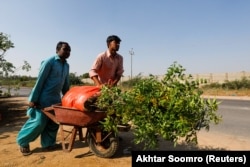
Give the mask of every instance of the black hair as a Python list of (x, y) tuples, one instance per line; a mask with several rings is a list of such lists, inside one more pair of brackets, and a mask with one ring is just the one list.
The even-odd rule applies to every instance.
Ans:
[(110, 35), (112, 36), (108, 36), (106, 41), (108, 46), (110, 42), (114, 41), (118, 43), (122, 42), (121, 41), (121, 40), (118, 36), (114, 35)]
[(69, 44), (68, 43), (63, 41), (59, 41), (57, 44), (56, 49), (56, 51), (58, 51), (62, 48), (63, 44), (65, 44), (69, 46)]

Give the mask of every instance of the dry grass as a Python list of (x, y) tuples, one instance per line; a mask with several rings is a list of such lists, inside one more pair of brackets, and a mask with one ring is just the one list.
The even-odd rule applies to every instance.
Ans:
[(213, 88), (215, 89), (203, 89), (204, 93), (203, 91), (203, 95), (207, 95), (220, 96), (250, 96), (250, 89), (233, 90), (231, 90), (217, 89)]

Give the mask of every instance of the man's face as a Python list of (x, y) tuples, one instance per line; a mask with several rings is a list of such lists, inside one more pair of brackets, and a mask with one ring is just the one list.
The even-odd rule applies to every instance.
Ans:
[(115, 41), (111, 41), (109, 44), (109, 46), (110, 50), (117, 51), (119, 50), (120, 44), (120, 43)]
[(70, 56), (71, 49), (69, 45), (65, 44), (64, 43), (58, 52), (58, 54), (61, 58), (66, 59)]

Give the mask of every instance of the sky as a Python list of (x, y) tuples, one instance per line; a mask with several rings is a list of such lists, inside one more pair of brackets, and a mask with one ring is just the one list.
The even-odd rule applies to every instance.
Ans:
[[(18, 70), (14, 73), (20, 75), (37, 76), (41, 61), (55, 54), (57, 41), (65, 41), (69, 43), (71, 47), (71, 55), (68, 61), (70, 65), (70, 72), (74, 73), (78, 76), (88, 72), (91, 67), (93, 62), (98, 54), (107, 50), (106, 39), (109, 35), (118, 35), (121, 39), (120, 49), (118, 53), (122, 55), (124, 59), (124, 76), (135, 76), (139, 74), (146, 76), (150, 74), (157, 75), (164, 75), (171, 64), (176, 62), (184, 67), (187, 73), (193, 74), (202, 73), (216, 73), (250, 71), (250, 1), (246, 0), (39, 0), (0, 0), (0, 31), (8, 35), (10, 40), (14, 43), (15, 47), (7, 51), (5, 57), (8, 61), (13, 63), (17, 68), (22, 66), (26, 60), (32, 67), (30, 72)], [(130, 51), (133, 49), (134, 54), (131, 56)]]

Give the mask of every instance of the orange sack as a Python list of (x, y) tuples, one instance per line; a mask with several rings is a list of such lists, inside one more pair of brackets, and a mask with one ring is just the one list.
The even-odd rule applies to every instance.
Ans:
[(63, 97), (62, 100), (62, 106), (67, 107), (74, 108), (81, 111), (85, 111), (87, 110), (84, 106), (84, 104), (88, 99), (92, 97), (98, 97), (96, 96), (100, 95), (100, 88), (96, 86), (75, 86), (71, 88), (70, 89)]

